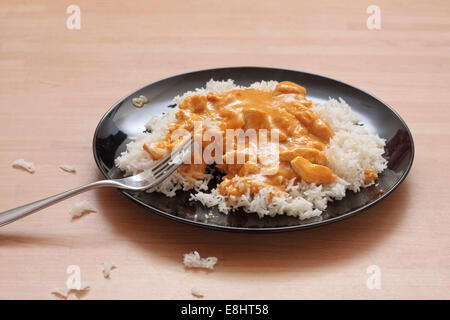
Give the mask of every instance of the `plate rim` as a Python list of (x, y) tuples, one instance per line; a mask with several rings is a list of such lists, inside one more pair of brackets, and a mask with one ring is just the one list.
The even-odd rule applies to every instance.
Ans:
[(368, 92), (345, 82), (326, 76), (320, 74), (296, 70), (273, 67), (259, 66), (233, 66), (229, 67), (222, 67), (201, 69), (177, 74), (166, 77), (149, 83), (137, 89), (122, 97), (109, 108), (101, 118), (98, 123), (94, 132), (92, 144), (92, 149), (95, 162), (102, 175), (107, 179), (111, 179), (103, 169), (101, 165), (96, 149), (96, 138), (101, 125), (107, 117), (119, 107), (124, 101), (137, 92), (145, 88), (175, 77), (184, 76), (196, 73), (235, 69), (264, 69), (268, 71), (274, 71), (293, 72), (316, 77), (322, 78), (329, 81), (334, 81), (363, 93), (380, 102), (397, 117), (406, 129), (411, 142), (411, 157), (406, 169), (398, 181), (386, 192), (378, 198), (358, 208), (330, 219), (299, 225), (275, 227), (259, 227), (255, 228), (213, 225), (199, 221), (195, 221), (169, 214), (142, 201), (134, 197), (125, 190), (121, 189), (117, 189), (118, 191), (147, 209), (159, 215), (172, 220), (201, 228), (226, 232), (253, 233), (272, 233), (303, 230), (322, 226), (344, 220), (362, 212), (375, 205), (386, 198), (393, 193), (406, 178), (412, 167), (415, 155), (415, 147), (413, 137), (410, 129), (402, 117), (388, 104), (379, 98)]

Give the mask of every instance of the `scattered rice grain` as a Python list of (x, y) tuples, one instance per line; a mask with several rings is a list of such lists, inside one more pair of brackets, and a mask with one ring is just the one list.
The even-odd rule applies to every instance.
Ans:
[(184, 253), (184, 258), (183, 262), (186, 268), (200, 268), (213, 269), (215, 264), (219, 261), (216, 257), (201, 258), (198, 252), (197, 251), (193, 251), (193, 252), (185, 254)]
[(96, 211), (90, 202), (86, 200), (83, 200), (75, 203), (74, 204), (69, 212), (72, 218), (73, 219), (79, 217), (81, 217), (84, 213), (95, 212), (97, 212)]
[(30, 173), (34, 173), (35, 171), (35, 167), (33, 162), (27, 162), (23, 159), (16, 159), (18, 160), (14, 160), (11, 167), (23, 169), (29, 172)]

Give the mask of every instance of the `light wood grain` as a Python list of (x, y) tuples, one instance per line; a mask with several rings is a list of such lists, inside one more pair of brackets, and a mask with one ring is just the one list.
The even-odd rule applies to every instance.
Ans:
[[(449, 161), (450, 5), (449, 1), (374, 1), (381, 8), (382, 28), (378, 32), (366, 29), (366, 8), (373, 1), (125, 1), (74, 1), (82, 10), (82, 30), (68, 30), (65, 24), (69, 2), (44, 0), (28, 1), (9, 0), (0, 2), (0, 211), (101, 178), (91, 153), (91, 141), (98, 120), (114, 102), (129, 92), (148, 83), (177, 73), (212, 67), (242, 65), (272, 66), (319, 73), (351, 83), (376, 95), (394, 107), (410, 126), (416, 143), (415, 163), (409, 177), (386, 201), (351, 219), (316, 229), (282, 234), (254, 235), (208, 231), (177, 223), (151, 213), (113, 190), (99, 190), (84, 194), (0, 229), (0, 299), (54, 299), (49, 290), (65, 285), (67, 265), (80, 265), (83, 280), (91, 281), (92, 290), (83, 299), (152, 299), (190, 299), (192, 286), (205, 293), (205, 298), (227, 299), (394, 298), (450, 298)], [(216, 270), (208, 273), (183, 270), (182, 254), (193, 250), (220, 258)], [(99, 211), (72, 222), (68, 214), (72, 203), (81, 199), (91, 200)], [(366, 285), (368, 265), (380, 266), (382, 274), (381, 290), (369, 290)], [(11, 162), (22, 157), (36, 164), (36, 174), (10, 168)], [(109, 280), (103, 278), (101, 263), (114, 260), (118, 266)], [(74, 164), (79, 171), (75, 174), (65, 173), (57, 167), (63, 163)]]

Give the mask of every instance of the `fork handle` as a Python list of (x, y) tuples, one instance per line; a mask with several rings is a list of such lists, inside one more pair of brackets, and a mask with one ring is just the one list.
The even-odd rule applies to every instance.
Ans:
[(37, 201), (12, 209), (5, 211), (0, 213), (0, 227), (7, 224), (29, 215), (35, 212), (59, 202), (63, 200), (94, 188), (107, 187), (114, 187), (119, 188), (122, 186), (116, 182), (112, 180), (101, 180), (76, 188)]

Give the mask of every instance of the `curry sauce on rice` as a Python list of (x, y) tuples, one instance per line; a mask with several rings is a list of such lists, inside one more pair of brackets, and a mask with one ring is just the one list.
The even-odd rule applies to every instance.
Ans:
[[(248, 212), (256, 212), (261, 217), (267, 215), (286, 214), (304, 219), (320, 215), (330, 200), (343, 198), (347, 189), (356, 191), (375, 182), (378, 173), (385, 169), (386, 163), (383, 156), (385, 140), (370, 134), (357, 124), (358, 119), (345, 102), (331, 99), (325, 104), (315, 104), (306, 98), (306, 88), (292, 82), (263, 81), (247, 87), (236, 86), (232, 80), (224, 81), (211, 81), (203, 88), (173, 98), (177, 107), (163, 117), (152, 119), (147, 126), (152, 132), (140, 134), (116, 160), (116, 165), (127, 174), (135, 174), (149, 169), (154, 162), (159, 160), (169, 153), (180, 143), (179, 132), (185, 132), (193, 135), (198, 144), (189, 161), (181, 165), (175, 173), (149, 192), (158, 191), (173, 197), (177, 190), (195, 190), (191, 195), (191, 201), (199, 201), (207, 207), (217, 206), (220, 211), (226, 213), (241, 207)], [(223, 175), (219, 184), (210, 191), (207, 185), (213, 175), (206, 168), (212, 164)]]

